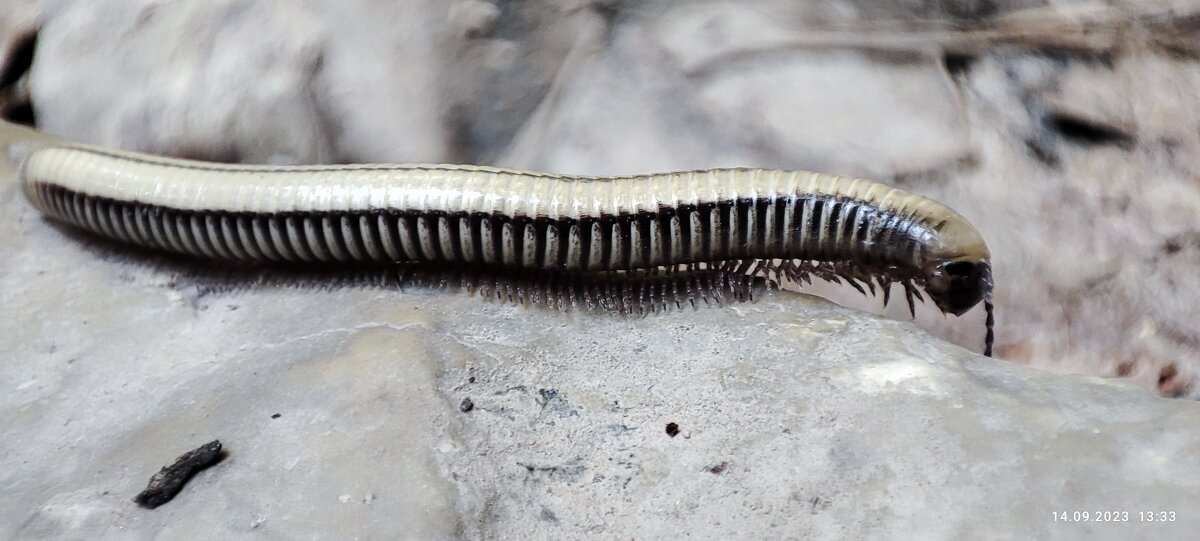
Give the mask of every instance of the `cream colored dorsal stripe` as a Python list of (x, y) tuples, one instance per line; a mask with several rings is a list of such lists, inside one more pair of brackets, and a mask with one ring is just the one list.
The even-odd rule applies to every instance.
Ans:
[(78, 145), (52, 147), (36, 151), (25, 164), (24, 175), (28, 182), (52, 183), (72, 191), (111, 199), (184, 210), (262, 213), (287, 212), (319, 212), (386, 209), (501, 214), (517, 216), (565, 218), (658, 211), (659, 206), (698, 205), (774, 193), (834, 194), (875, 204), (888, 187), (875, 182), (802, 171), (776, 171), (756, 169), (729, 169), (623, 177), (568, 176), (479, 166), (431, 164), (378, 164), (287, 167), (219, 164), (161, 157)]

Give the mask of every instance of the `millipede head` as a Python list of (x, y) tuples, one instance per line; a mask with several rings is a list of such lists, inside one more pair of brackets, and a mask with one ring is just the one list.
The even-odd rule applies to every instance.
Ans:
[(944, 312), (958, 316), (968, 311), (990, 295), (992, 288), (992, 276), (989, 262), (985, 259), (972, 260), (968, 259), (939, 262), (928, 266), (925, 271), (924, 283), (927, 294), (936, 305)]

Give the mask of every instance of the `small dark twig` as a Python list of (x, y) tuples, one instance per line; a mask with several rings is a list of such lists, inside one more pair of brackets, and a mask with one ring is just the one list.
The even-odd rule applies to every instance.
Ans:
[(198, 472), (219, 462), (225, 456), (222, 452), (222, 445), (217, 439), (201, 446), (178, 457), (174, 463), (164, 467), (150, 478), (147, 488), (136, 496), (133, 501), (144, 508), (153, 509), (173, 499), (180, 491), (185, 483)]

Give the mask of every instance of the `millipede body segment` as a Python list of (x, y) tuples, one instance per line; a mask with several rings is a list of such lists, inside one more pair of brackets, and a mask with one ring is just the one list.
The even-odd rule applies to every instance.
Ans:
[(719, 265), (776, 277), (844, 279), (860, 290), (882, 286), (886, 302), (892, 283), (903, 284), (910, 306), (919, 286), (943, 312), (960, 315), (984, 300), (989, 321), (985, 352), (991, 350), (990, 255), (980, 235), (962, 216), (936, 201), (876, 182), (801, 171), (725, 169), (619, 177), (581, 177), (462, 165), (241, 166), (182, 160), (76, 145), (43, 147), (29, 156), (22, 169), (26, 196), (43, 214), (118, 241), (211, 259), (348, 264), (412, 262), (586, 273)]

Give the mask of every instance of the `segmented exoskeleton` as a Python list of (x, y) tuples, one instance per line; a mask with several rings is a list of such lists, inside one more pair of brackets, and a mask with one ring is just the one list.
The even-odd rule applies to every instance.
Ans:
[(619, 177), (581, 177), (462, 165), (365, 165), (281, 167), (214, 164), (64, 144), (41, 149), (30, 155), (23, 167), (25, 194), (46, 215), (123, 242), (213, 259), (324, 263), (414, 262), (489, 266), (578, 273), (714, 267), (755, 275), (804, 281), (816, 277), (846, 281), (865, 294), (880, 285), (886, 301), (893, 283), (902, 284), (911, 310), (921, 287), (942, 312), (959, 316), (983, 300), (987, 311), (986, 355), (992, 352), (991, 270), (988, 249), (977, 231), (960, 215), (936, 201), (873, 181), (800, 171), (725, 169)]

